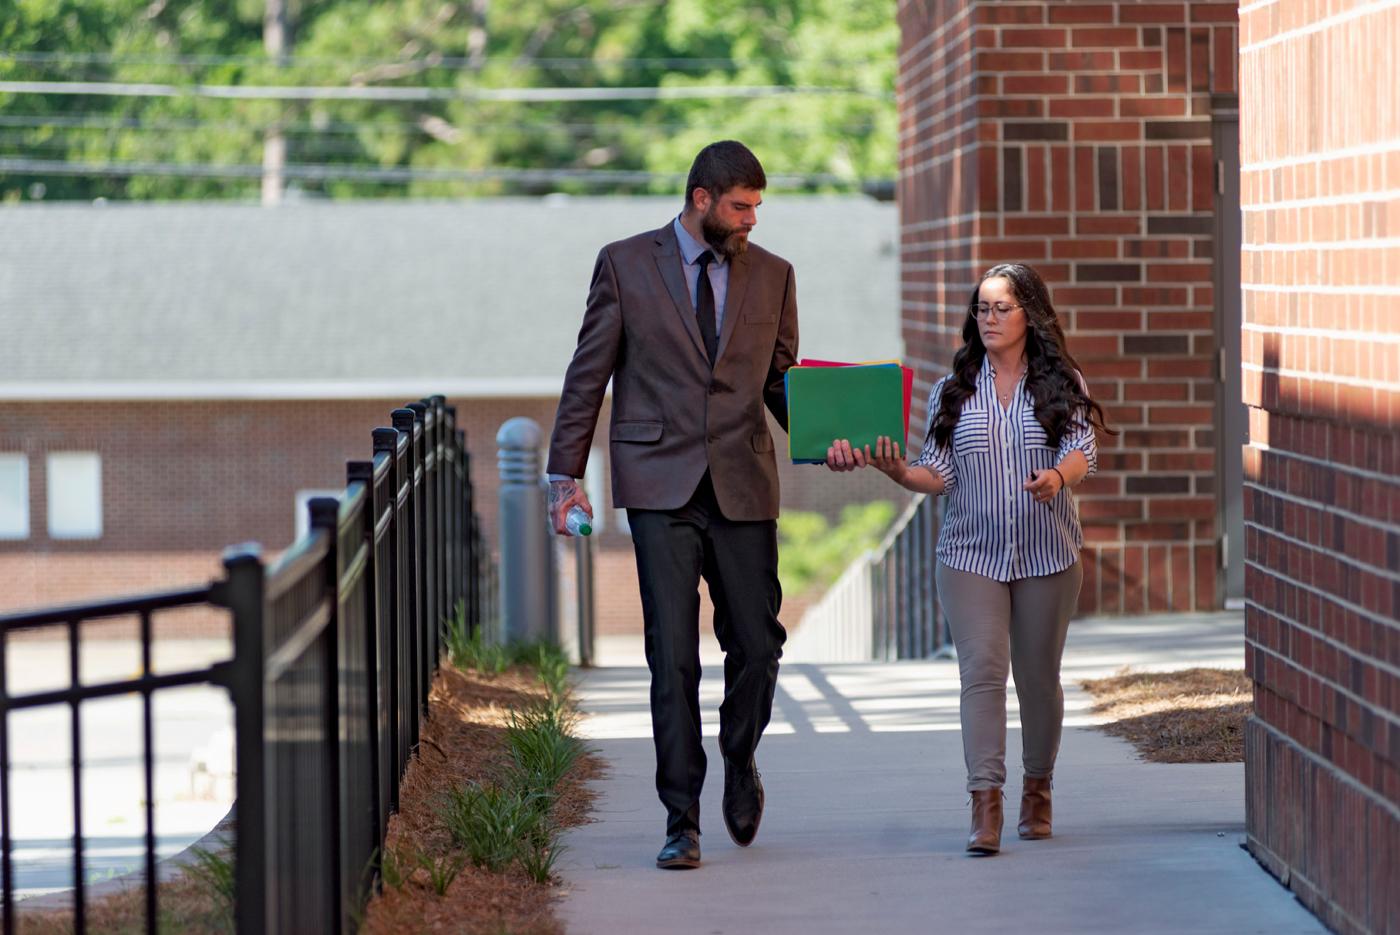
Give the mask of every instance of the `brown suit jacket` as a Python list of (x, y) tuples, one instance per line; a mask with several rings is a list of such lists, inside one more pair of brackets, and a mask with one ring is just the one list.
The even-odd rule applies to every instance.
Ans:
[(674, 509), (686, 504), (708, 467), (721, 511), (731, 520), (775, 520), (779, 509), (779, 482), (773, 442), (764, 414), (764, 404), (786, 430), (785, 372), (795, 361), (798, 338), (794, 272), (790, 263), (752, 244), (732, 261), (717, 360), (712, 373), (689, 295), (675, 233), (670, 222), (663, 228), (605, 246), (597, 259), (577, 347), (567, 371), (550, 444), (547, 472), (582, 477), (607, 382), (613, 380), (610, 441), (614, 506), (645, 509)]

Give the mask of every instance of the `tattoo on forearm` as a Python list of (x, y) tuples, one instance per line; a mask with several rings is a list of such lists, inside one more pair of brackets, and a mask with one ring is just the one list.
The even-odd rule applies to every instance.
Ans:
[(577, 485), (575, 481), (552, 481), (549, 486), (549, 505), (552, 512), (576, 493)]

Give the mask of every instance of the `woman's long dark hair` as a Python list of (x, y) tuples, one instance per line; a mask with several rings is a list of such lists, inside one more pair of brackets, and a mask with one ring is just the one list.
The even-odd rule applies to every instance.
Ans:
[(931, 431), (938, 446), (948, 446), (965, 401), (972, 396), (987, 352), (980, 336), (975, 313), (981, 284), (992, 277), (1007, 278), (1017, 302), (1027, 315), (1025, 384), (1033, 399), (1036, 419), (1045, 429), (1050, 445), (1058, 446), (1074, 413), (1083, 407), (1093, 427), (1109, 434), (1118, 434), (1107, 426), (1103, 409), (1082, 387), (1076, 373), (1079, 367), (1066, 348), (1066, 339), (1043, 280), (1034, 269), (1021, 263), (998, 264), (985, 272), (972, 292), (962, 333), (964, 344), (955, 354), (950, 377), (944, 385)]

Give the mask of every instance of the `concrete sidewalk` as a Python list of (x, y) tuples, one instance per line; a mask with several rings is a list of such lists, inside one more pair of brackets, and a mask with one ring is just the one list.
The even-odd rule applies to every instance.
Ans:
[[(612, 769), (600, 783), (594, 823), (569, 832), (559, 869), (566, 883), (561, 911), (570, 935), (667, 931), (679, 933), (906, 933), (995, 931), (1205, 933), (1324, 932), (1324, 928), (1239, 847), (1244, 821), (1242, 765), (1154, 765), (1137, 760), (1130, 746), (1093, 730), (1086, 697), (1074, 680), (1109, 673), (1123, 665), (1154, 669), (1242, 664), (1242, 622), (1239, 614), (1084, 621), (1072, 625), (1065, 664), (1067, 725), (1056, 777), (1056, 837), (1029, 843), (1015, 837), (1020, 741), (1013, 692), (1010, 699), (1008, 826), (1000, 857), (971, 858), (962, 851), (969, 816), (959, 735), (957, 663), (833, 664), (783, 663), (773, 721), (757, 754), (768, 798), (762, 829), (754, 846), (741, 850), (728, 841), (720, 814), (723, 769), (715, 740), (722, 677), (718, 666), (708, 664), (701, 690), (710, 767), (702, 804), (704, 867), (686, 872), (656, 870), (653, 861), (664, 834), (664, 813), (655, 795), (645, 666), (595, 669), (580, 678), (586, 733)], [(638, 639), (630, 650), (619, 641), (608, 647), (607, 658), (622, 659), (641, 650)]]

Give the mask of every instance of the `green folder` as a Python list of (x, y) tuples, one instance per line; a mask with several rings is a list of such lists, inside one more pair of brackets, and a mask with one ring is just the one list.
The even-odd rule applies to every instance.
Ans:
[(793, 366), (786, 371), (788, 415), (789, 455), (793, 463), (823, 463), (834, 439), (848, 439), (853, 447), (874, 446), (879, 436), (887, 436), (899, 443), (903, 455), (905, 441), (903, 371), (897, 363), (864, 366), (818, 367)]

